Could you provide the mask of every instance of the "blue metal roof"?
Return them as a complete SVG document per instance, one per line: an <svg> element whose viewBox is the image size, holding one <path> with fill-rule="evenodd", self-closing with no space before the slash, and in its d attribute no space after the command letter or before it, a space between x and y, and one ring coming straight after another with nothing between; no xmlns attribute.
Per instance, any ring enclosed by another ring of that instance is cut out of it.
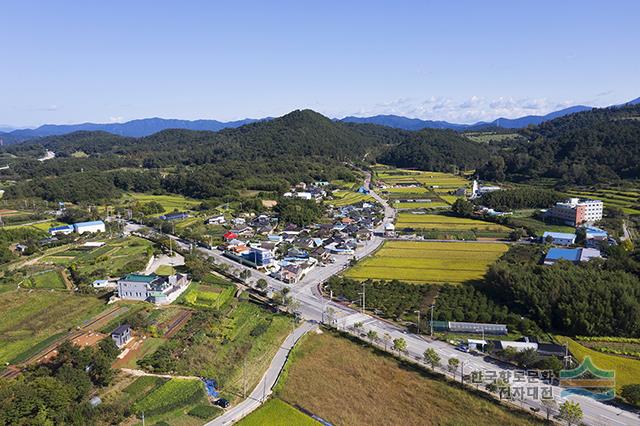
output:
<svg viewBox="0 0 640 426"><path fill-rule="evenodd" d="M565 260L574 262L579 261L580 257L580 249L551 248L545 257L545 261L550 260Z"/></svg>
<svg viewBox="0 0 640 426"><path fill-rule="evenodd" d="M70 225L65 225L63 226L53 227L49 228L49 232L53 231L72 230L74 226Z"/></svg>
<svg viewBox="0 0 640 426"><path fill-rule="evenodd" d="M572 233L550 232L544 232L543 237L544 239L548 236L550 236L555 239L574 239L576 238L576 234Z"/></svg>

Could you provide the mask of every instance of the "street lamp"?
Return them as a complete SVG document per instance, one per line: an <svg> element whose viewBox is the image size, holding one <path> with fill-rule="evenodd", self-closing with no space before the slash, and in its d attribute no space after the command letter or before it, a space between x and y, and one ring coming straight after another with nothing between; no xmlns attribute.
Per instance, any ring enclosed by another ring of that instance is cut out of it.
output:
<svg viewBox="0 0 640 426"><path fill-rule="evenodd" d="M430 336L433 337L433 315L435 304L434 302L430 307L431 311L430 329Z"/></svg>

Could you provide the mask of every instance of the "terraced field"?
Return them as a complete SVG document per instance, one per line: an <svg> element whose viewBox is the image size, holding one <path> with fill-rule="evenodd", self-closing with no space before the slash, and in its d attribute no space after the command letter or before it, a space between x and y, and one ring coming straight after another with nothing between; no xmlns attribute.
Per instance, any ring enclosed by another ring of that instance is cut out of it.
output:
<svg viewBox="0 0 640 426"><path fill-rule="evenodd" d="M402 202L394 203L393 207L397 209L433 209L448 208L450 205L444 202L433 201L435 202Z"/></svg>
<svg viewBox="0 0 640 426"><path fill-rule="evenodd" d="M399 213L395 229L401 230L404 228L411 228L421 230L439 230L462 231L479 230L501 232L509 232L510 228L497 224L480 220L433 214L427 214L421 215L406 213Z"/></svg>
<svg viewBox="0 0 640 426"><path fill-rule="evenodd" d="M479 279L483 277L489 265L496 261L508 248L506 244L494 243L452 242L429 242L387 241L380 250L370 257L362 261L345 273L347 277L362 280L370 279L387 280L395 279L419 284L440 283L461 283L467 281Z"/></svg>
<svg viewBox="0 0 640 426"><path fill-rule="evenodd" d="M418 171L414 170L398 169L383 169L377 172L378 181L382 181L389 185L416 183L429 188L440 189L446 189L450 190L469 185L469 181L463 177L452 174L441 172Z"/></svg>
<svg viewBox="0 0 640 426"><path fill-rule="evenodd" d="M130 200L137 201L144 204L153 201L158 202L165 210L165 212L171 212L175 210L188 210L200 204L200 201L175 194L165 195L159 195L136 193L131 193L124 196L125 201ZM158 216L163 213L159 213Z"/></svg>
<svg viewBox="0 0 640 426"><path fill-rule="evenodd" d="M620 189L600 189L602 190L587 191L579 190L571 191L570 195L581 197L585 197L602 200L606 208L607 207L616 207L621 209L626 213L631 215L640 214L640 190Z"/></svg>

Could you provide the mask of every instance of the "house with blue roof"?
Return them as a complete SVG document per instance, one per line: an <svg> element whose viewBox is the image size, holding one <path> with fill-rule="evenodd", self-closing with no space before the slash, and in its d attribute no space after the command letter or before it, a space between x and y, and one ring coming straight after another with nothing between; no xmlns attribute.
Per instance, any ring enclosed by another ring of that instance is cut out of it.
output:
<svg viewBox="0 0 640 426"><path fill-rule="evenodd" d="M591 248L575 248L571 249L567 248L551 248L544 259L544 265L552 265L559 261L567 261L576 264L590 260L594 258L602 258L599 250Z"/></svg>
<svg viewBox="0 0 640 426"><path fill-rule="evenodd" d="M574 244L575 244L576 234L574 233L549 232L548 232L544 232L542 238L542 242L546 242L548 237L550 237L552 241L551 242L556 245L568 246Z"/></svg>
<svg viewBox="0 0 640 426"><path fill-rule="evenodd" d="M54 227L50 227L48 231L50 235L64 234L65 235L70 234L74 231L74 227L71 225L66 225L62 226Z"/></svg>

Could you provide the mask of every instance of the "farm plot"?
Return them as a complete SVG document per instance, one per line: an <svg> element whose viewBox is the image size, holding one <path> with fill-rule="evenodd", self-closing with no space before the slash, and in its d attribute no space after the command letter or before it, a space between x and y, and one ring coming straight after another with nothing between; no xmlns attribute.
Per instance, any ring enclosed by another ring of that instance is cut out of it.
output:
<svg viewBox="0 0 640 426"><path fill-rule="evenodd" d="M466 231L477 230L481 231L510 232L510 228L497 224L480 220L433 214L429 214L419 215L415 214L399 213L396 225L396 229L401 230L408 228L418 230Z"/></svg>
<svg viewBox="0 0 640 426"><path fill-rule="evenodd" d="M348 191L338 190L333 192L332 196L334 197L334 200L328 200L327 203L332 204L338 207L355 204L365 201L370 202L374 201L373 197L367 194L364 194L353 191Z"/></svg>
<svg viewBox="0 0 640 426"><path fill-rule="evenodd" d="M35 288L46 289L44 288L53 289L66 289L65 283L61 275L61 272L57 270L44 270L32 274L29 280L31 284L30 287Z"/></svg>
<svg viewBox="0 0 640 426"><path fill-rule="evenodd" d="M435 209L448 208L450 205L444 202L433 201L435 202L398 202L393 204L393 207L397 209Z"/></svg>
<svg viewBox="0 0 640 426"><path fill-rule="evenodd" d="M112 240L102 247L86 249L82 247L78 247L46 256L42 260L43 263L48 263L66 266L73 264L77 264L77 270L80 274L89 276L96 275L102 278L105 276L116 276L139 269L142 269L145 265L149 256L148 251L152 244L151 242L137 237L132 237L124 239ZM125 265L130 265L132 270L126 270Z"/></svg>
<svg viewBox="0 0 640 426"><path fill-rule="evenodd" d="M103 302L94 297L72 295L66 292L57 292L32 290L28 291L19 290L0 293L0 341L0 363L10 362L25 352L54 335L68 330L101 311L104 306Z"/></svg>
<svg viewBox="0 0 640 426"><path fill-rule="evenodd" d="M493 243L451 242L425 242L387 241L379 251L347 271L345 276L360 280L372 279L381 280L400 280L418 284L441 283L459 283L479 279L483 277L489 265L499 258L508 248L506 244Z"/></svg>
<svg viewBox="0 0 640 426"><path fill-rule="evenodd" d="M141 398L136 398L137 402L133 406L133 413L140 413L144 411L146 419L155 423L164 422L171 424L190 425L202 424L204 410L195 410L196 407L207 407L205 420L215 417L220 411L213 408L207 398L203 383L199 380L179 379L174 378L164 382L148 380L139 384L137 380L129 388L134 387L143 391L148 390L147 394ZM134 393L130 390L128 394L135 397ZM191 413L198 414L197 417Z"/></svg>

